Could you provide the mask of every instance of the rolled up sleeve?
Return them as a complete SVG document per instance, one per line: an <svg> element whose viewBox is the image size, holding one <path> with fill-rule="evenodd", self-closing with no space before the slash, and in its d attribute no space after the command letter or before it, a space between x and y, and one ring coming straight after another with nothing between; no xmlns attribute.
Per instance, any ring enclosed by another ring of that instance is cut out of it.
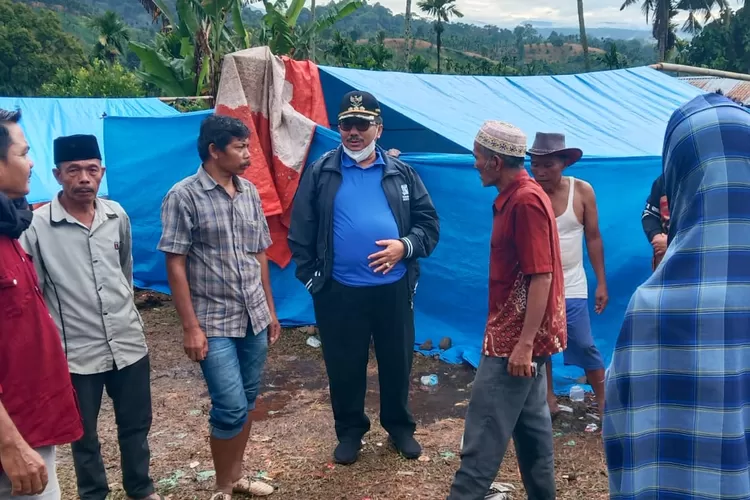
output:
<svg viewBox="0 0 750 500"><path fill-rule="evenodd" d="M552 228L550 218L541 201L531 198L514 206L514 238L521 270L525 275L544 274L553 272L553 253L551 232Z"/></svg>

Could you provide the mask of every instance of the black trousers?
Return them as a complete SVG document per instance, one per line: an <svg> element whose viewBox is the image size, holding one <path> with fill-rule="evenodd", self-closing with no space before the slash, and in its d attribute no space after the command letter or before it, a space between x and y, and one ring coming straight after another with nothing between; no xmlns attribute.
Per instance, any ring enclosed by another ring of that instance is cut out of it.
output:
<svg viewBox="0 0 750 500"><path fill-rule="evenodd" d="M152 413L150 383L150 364L148 356L125 368L92 375L71 375L83 420L84 434L82 438L71 445L77 479L78 494L81 500L104 500L110 493L97 432L97 424L104 387L113 402L121 459L123 486L128 497L136 499L146 498L154 492L154 484L149 476L150 454L147 438L152 422Z"/></svg>
<svg viewBox="0 0 750 500"><path fill-rule="evenodd" d="M370 428L370 421L364 412L370 340L374 338L380 389L380 422L395 441L412 436L415 430L415 422L408 408L408 398L414 346L414 324L411 292L405 278L393 284L370 287L348 287L332 280L324 289L313 296L316 319L321 337L323 354L330 385L330 393L338 441L359 441Z"/></svg>

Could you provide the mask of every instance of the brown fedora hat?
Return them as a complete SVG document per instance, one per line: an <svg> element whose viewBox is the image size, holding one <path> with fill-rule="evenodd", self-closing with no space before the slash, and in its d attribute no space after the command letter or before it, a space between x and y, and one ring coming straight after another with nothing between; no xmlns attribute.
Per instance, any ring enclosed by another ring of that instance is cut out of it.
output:
<svg viewBox="0 0 750 500"><path fill-rule="evenodd" d="M549 133L537 132L532 147L527 152L528 155L535 156L546 156L553 155L562 156L567 159L567 167L580 160L583 154L582 150L577 148L567 148L565 142L565 135L558 133Z"/></svg>

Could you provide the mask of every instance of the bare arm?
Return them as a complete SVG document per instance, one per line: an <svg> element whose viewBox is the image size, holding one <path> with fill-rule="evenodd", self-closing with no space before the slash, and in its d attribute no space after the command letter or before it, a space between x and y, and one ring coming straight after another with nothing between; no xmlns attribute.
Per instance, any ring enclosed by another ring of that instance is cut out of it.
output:
<svg viewBox="0 0 750 500"><path fill-rule="evenodd" d="M186 271L186 256L182 255L166 253L166 262L168 281L172 294L172 298L181 321L183 331L187 332L191 330L200 329L199 323L193 307Z"/></svg>
<svg viewBox="0 0 750 500"><path fill-rule="evenodd" d="M584 231L589 258L597 279L598 285L606 286L606 280L603 242L600 231L598 219L598 213L594 191L590 184L581 182L581 193L584 206Z"/></svg>
<svg viewBox="0 0 750 500"><path fill-rule="evenodd" d="M274 299L273 299L268 260L266 252L265 251L254 255L260 264L261 272L261 281L268 306L272 316L276 318L276 313Z"/></svg>
<svg viewBox="0 0 750 500"><path fill-rule="evenodd" d="M0 463L12 486L12 495L36 495L43 492L48 482L48 475L45 463L41 456L27 444L21 435L1 402L0 403Z"/></svg>
<svg viewBox="0 0 750 500"><path fill-rule="evenodd" d="M527 304L522 331L518 342L532 349L535 338L540 329L547 307L552 279L552 273L543 273L531 275L527 298Z"/></svg>
<svg viewBox="0 0 750 500"><path fill-rule="evenodd" d="M1 402L0 403L0 450L6 449L11 446L17 445L19 441L23 441L23 439Z"/></svg>
<svg viewBox="0 0 750 500"><path fill-rule="evenodd" d="M268 327L268 336L269 344L273 345L279 338L281 334L281 328L277 316L272 291L267 253L265 251L255 254L255 256L260 265L261 271L261 282L271 316L271 321Z"/></svg>

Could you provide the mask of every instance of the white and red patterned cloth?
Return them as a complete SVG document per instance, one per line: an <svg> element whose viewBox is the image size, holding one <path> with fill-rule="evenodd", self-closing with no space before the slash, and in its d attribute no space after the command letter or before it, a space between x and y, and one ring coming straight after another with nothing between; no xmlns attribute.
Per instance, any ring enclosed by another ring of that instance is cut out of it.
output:
<svg viewBox="0 0 750 500"><path fill-rule="evenodd" d="M224 57L216 104L216 113L240 118L251 130L250 150L252 165L243 175L257 187L268 222L273 243L267 252L270 259L283 268L290 262L291 254L286 240L292 203L317 124L328 128L328 120L317 66L309 61L297 61L273 55L267 47L257 47L230 54Z"/></svg>

